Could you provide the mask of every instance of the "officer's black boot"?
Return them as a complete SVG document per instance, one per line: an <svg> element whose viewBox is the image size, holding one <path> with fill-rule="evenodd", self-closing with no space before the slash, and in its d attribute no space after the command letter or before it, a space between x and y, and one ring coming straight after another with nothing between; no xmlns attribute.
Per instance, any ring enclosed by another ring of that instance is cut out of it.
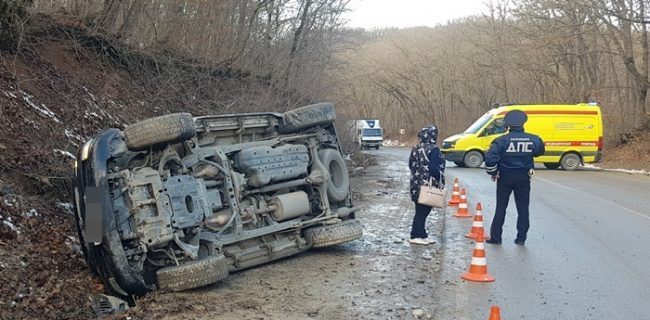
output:
<svg viewBox="0 0 650 320"><path fill-rule="evenodd" d="M526 236L517 235L516 239L514 241L515 244L520 245L524 245L526 240Z"/></svg>

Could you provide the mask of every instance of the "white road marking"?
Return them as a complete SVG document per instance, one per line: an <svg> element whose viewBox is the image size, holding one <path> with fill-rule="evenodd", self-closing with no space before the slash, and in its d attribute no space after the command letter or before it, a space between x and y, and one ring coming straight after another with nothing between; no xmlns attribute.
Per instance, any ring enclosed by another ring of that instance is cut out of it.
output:
<svg viewBox="0 0 650 320"><path fill-rule="evenodd" d="M593 196L593 195L578 189L573 188L559 183L553 182L543 178L537 177L535 179L557 186L561 187L574 192L580 193L584 195L590 196L602 202L621 209L628 212L636 215L645 219L650 220L650 216L644 214L640 212L623 206L617 203Z"/></svg>

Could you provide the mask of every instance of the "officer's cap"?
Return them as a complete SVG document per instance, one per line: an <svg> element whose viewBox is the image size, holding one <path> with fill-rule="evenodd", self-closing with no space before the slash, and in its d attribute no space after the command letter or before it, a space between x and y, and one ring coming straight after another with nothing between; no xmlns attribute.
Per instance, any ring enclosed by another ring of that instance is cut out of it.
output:
<svg viewBox="0 0 650 320"><path fill-rule="evenodd" d="M527 121L527 117L526 113L520 110L512 110L508 112L507 112L504 118L506 125L511 126L523 126L523 124Z"/></svg>

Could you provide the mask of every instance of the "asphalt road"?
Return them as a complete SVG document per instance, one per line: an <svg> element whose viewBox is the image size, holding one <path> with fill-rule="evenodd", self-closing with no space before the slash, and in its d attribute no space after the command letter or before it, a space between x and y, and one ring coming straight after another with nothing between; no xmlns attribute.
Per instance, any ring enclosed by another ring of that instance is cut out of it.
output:
<svg viewBox="0 0 650 320"><path fill-rule="evenodd" d="M513 198L507 212L502 246L486 244L488 270L497 280L492 283L476 283L460 280L459 275L468 268L474 244L463 236L471 228L471 219L458 219L451 216L455 209L448 209L442 234L438 235L443 243L442 269L435 295L439 305L437 315L453 314L455 319L486 319L491 305L500 305L502 318L509 319L650 319L647 306L650 301L650 189L650 176L583 169L573 172L540 168L532 182L531 203L531 226L525 247L513 244L516 233L516 211ZM458 177L462 188L466 188L470 209L478 202L482 203L486 229L490 226L495 206L495 185L482 169L459 168L449 162L447 173L450 178ZM407 163L409 149L388 149L368 152Z"/></svg>

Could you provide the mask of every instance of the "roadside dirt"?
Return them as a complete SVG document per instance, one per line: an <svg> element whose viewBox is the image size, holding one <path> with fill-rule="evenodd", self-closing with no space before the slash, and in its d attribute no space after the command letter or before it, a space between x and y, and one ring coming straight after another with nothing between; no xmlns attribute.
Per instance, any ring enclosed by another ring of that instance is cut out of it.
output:
<svg viewBox="0 0 650 320"><path fill-rule="evenodd" d="M650 129L646 130L638 130L623 137L622 144L609 150L605 149L604 162L599 166L610 169L621 169L644 170L650 172Z"/></svg>

